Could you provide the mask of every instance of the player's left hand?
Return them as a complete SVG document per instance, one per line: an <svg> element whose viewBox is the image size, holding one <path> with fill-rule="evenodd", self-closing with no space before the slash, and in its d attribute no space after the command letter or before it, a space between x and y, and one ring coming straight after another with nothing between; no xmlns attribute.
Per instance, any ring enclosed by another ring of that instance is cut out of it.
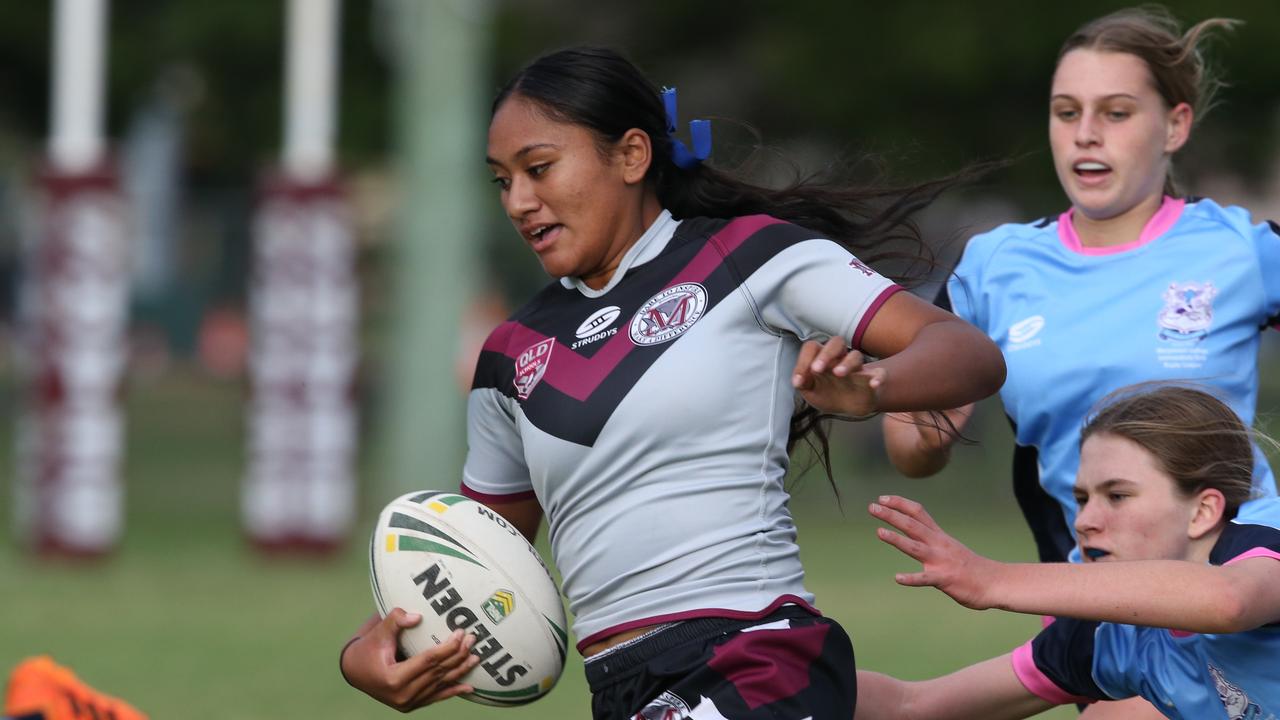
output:
<svg viewBox="0 0 1280 720"><path fill-rule="evenodd" d="M985 590L990 584L986 579L998 569L999 563L977 554L942 530L920 503L897 496L882 496L868 507L871 515L900 531L896 533L886 528L877 528L877 536L883 541L920 562L923 567L919 573L897 573L894 578L900 585L917 587L932 586L947 594L963 606L973 609L986 609L992 606L985 597Z"/></svg>
<svg viewBox="0 0 1280 720"><path fill-rule="evenodd" d="M878 411L878 391L885 378L884 368L868 366L862 353L848 349L842 339L834 337L823 344L810 340L802 345L793 374L793 385L807 403L822 412L852 418L862 418Z"/></svg>

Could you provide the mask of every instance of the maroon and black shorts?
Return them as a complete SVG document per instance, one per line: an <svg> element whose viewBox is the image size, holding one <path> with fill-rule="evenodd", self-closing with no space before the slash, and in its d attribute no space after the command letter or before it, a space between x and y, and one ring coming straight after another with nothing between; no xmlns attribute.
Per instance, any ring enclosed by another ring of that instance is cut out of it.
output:
<svg viewBox="0 0 1280 720"><path fill-rule="evenodd" d="M787 606L760 620L705 618L677 623L587 659L585 672L592 695L593 720L682 720L698 709L697 717L721 717L731 720L847 720L853 716L856 699L856 673L851 641L839 624L795 606Z"/></svg>

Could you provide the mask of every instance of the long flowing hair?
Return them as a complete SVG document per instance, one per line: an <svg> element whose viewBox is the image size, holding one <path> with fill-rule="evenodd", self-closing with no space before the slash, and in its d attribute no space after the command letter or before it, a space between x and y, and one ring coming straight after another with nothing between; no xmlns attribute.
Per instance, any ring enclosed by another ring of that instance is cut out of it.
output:
<svg viewBox="0 0 1280 720"><path fill-rule="evenodd" d="M912 217L947 189L979 178L998 163L974 164L953 175L913 185L900 186L872 183L852 183L835 173L829 175L799 175L783 188L766 187L704 162L683 169L673 161L673 141L667 131L666 114L660 91L634 64L614 50L598 47L575 47L540 56L521 70L498 92L491 109L494 114L512 96L525 98L553 120L584 127L593 133L603 153L633 127L649 135L654 157L646 178L661 204L678 219L692 217L730 218L764 213L806 228L840 244L887 277L909 287L924 280L937 265L935 249L925 241ZM800 402L792 419L787 448L790 453L801 440L808 441L831 478L829 443L822 412Z"/></svg>

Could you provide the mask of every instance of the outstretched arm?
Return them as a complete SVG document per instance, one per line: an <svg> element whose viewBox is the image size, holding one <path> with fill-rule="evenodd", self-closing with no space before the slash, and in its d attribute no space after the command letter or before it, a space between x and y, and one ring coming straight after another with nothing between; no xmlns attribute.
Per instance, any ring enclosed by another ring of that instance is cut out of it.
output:
<svg viewBox="0 0 1280 720"><path fill-rule="evenodd" d="M854 718L860 720L1013 720L1031 716L1055 706L1031 692L1019 681L1014 671L1010 653L966 667L946 676L919 682L902 681L882 674L859 670L857 674L858 700Z"/></svg>
<svg viewBox="0 0 1280 720"><path fill-rule="evenodd" d="M1280 620L1280 562L1270 557L1254 557L1220 567L1177 560L1123 561L1081 564L1003 563L978 555L943 531L920 504L897 496L884 496L870 506L870 513L900 532L879 528L878 537L923 564L921 572L897 574L896 581L905 586L934 586L965 606L976 609L996 608L1018 612L1168 628L1200 633L1235 633Z"/></svg>
<svg viewBox="0 0 1280 720"><path fill-rule="evenodd" d="M890 297L870 321L860 343L862 351L883 359L865 363L862 352L848 350L845 338L833 338L823 345L810 341L803 346L793 373L793 384L809 404L824 412L856 417L882 411L942 410L959 407L995 393L1004 382L1005 367L1002 355L992 341L970 324L903 291Z"/></svg>

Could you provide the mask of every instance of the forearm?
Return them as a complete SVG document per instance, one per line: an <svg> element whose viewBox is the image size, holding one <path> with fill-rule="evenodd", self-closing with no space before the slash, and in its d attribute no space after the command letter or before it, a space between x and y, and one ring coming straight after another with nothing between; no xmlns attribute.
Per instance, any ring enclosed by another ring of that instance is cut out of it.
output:
<svg viewBox="0 0 1280 720"><path fill-rule="evenodd" d="M1052 704L1034 695L1023 686L1014 673L1010 656L1006 654L965 668L945 676L923 681L908 682L865 671L858 671L858 702L854 720L1016 720L1029 717L1050 708Z"/></svg>
<svg viewBox="0 0 1280 720"><path fill-rule="evenodd" d="M857 702L853 720L909 720L903 713L905 691L907 683L889 676L860 669L857 673Z"/></svg>
<svg viewBox="0 0 1280 720"><path fill-rule="evenodd" d="M1275 612L1250 602L1251 591L1232 578L1231 568L1171 560L1093 563L1015 564L996 563L990 577L984 581L989 607L1033 614L1072 617L1087 620L1152 626L1202 633L1240 632L1273 621Z"/></svg>
<svg viewBox="0 0 1280 720"><path fill-rule="evenodd" d="M879 389L877 399L878 409L887 412L914 410L941 410L960 407L996 393L1004 382L1006 369L1003 358L997 346L974 327L956 318L926 324L901 351L866 366L870 368L879 367L885 369L885 381Z"/></svg>
<svg viewBox="0 0 1280 720"><path fill-rule="evenodd" d="M911 414L884 414L882 426L886 453L894 467L904 476L912 478L922 478L931 476L942 470L949 462L951 442L926 443Z"/></svg>

